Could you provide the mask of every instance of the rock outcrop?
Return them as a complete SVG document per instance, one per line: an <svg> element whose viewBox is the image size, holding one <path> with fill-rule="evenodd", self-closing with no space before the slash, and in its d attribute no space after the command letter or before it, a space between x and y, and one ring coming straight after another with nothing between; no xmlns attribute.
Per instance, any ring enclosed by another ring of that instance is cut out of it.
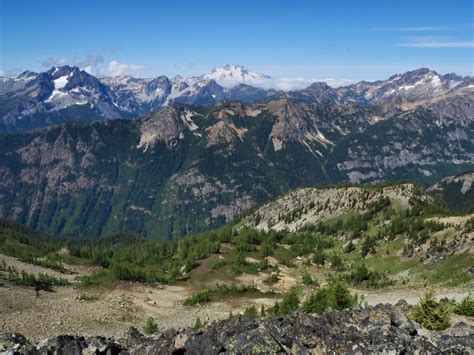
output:
<svg viewBox="0 0 474 355"><path fill-rule="evenodd" d="M283 316L274 316L263 319L256 319L241 316L208 324L199 329L167 330L151 336L143 336L135 329L130 330L127 338L117 341L100 337L60 336L34 344L29 343L24 337L18 334L0 334L0 340L6 354L47 354L51 353L76 354L80 353L111 354L215 354L224 353L247 354L268 354L272 353L301 354L328 353L360 354L377 353L395 354L408 353L430 354L435 353L468 354L474 352L474 327L459 323L444 331L432 332L423 329L415 322L408 319L402 307L381 304L374 307L339 311L329 311L320 316L296 312Z"/></svg>

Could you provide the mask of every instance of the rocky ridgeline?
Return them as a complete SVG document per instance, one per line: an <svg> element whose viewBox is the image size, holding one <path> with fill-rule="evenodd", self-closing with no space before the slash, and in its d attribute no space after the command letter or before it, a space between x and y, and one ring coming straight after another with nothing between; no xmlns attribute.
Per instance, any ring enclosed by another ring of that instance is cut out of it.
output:
<svg viewBox="0 0 474 355"><path fill-rule="evenodd" d="M265 354L274 353L304 354L325 353L363 354L370 353L417 353L421 354L442 353L468 354L474 352L474 328L461 322L444 331L432 332L423 329L415 322L408 319L404 313L407 309L407 304L402 301L395 306L381 304L374 307L340 311L330 311L320 316L297 312L284 316L274 316L263 319L255 319L241 316L208 324L199 329L167 330L151 336L144 336L135 329L131 328L126 339L116 341L101 337L86 337L65 335L45 340L37 344L31 344L21 334L0 334L0 343L8 354L80 354L182 354L255 353Z"/></svg>

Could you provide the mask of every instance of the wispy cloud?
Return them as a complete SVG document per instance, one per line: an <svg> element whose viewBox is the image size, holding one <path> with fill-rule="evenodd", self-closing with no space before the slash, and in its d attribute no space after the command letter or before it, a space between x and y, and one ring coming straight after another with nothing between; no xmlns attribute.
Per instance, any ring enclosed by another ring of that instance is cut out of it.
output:
<svg viewBox="0 0 474 355"><path fill-rule="evenodd" d="M49 57L40 62L44 68L48 68L53 66L57 66L70 65L77 66L83 69L92 74L98 73L100 65L104 62L103 56L98 54L90 54L83 58L77 56L73 57L64 56L60 57Z"/></svg>
<svg viewBox="0 0 474 355"><path fill-rule="evenodd" d="M279 89L284 91L297 90L306 88L312 84L316 82L324 82L333 87L337 87L347 85L353 83L354 81L349 79L339 78L315 78L293 77L273 77L271 78L256 84L256 86L267 88Z"/></svg>
<svg viewBox="0 0 474 355"><path fill-rule="evenodd" d="M46 68L54 66L60 66L70 64L72 64L70 58L68 57L49 57L41 61L41 65Z"/></svg>
<svg viewBox="0 0 474 355"><path fill-rule="evenodd" d="M448 30L450 29L446 27L432 26L420 26L416 27L380 27L374 28L371 30L378 31L384 31L403 32L422 32L439 31L443 31Z"/></svg>
<svg viewBox="0 0 474 355"><path fill-rule="evenodd" d="M122 76L124 75L139 76L143 75L145 68L144 66L137 64L130 64L120 63L114 60L109 63L108 68L101 74L107 76Z"/></svg>
<svg viewBox="0 0 474 355"><path fill-rule="evenodd" d="M199 65L199 60L196 59L192 61L187 64L187 69L190 70L194 69L195 68Z"/></svg>
<svg viewBox="0 0 474 355"><path fill-rule="evenodd" d="M419 37L417 38L412 38L405 42L396 44L396 46L402 47L425 48L474 48L474 41L470 40L439 37Z"/></svg>
<svg viewBox="0 0 474 355"><path fill-rule="evenodd" d="M95 76L121 76L125 75L138 76L143 75L145 71L145 67L138 64L134 64L120 63L116 60L111 60L107 65L104 58L101 54L90 54L85 57L74 56L74 57L65 56L57 57L49 57L41 61L42 66L46 68L57 66L69 65L76 66ZM102 52L107 52L114 53L119 49L113 47L102 50Z"/></svg>

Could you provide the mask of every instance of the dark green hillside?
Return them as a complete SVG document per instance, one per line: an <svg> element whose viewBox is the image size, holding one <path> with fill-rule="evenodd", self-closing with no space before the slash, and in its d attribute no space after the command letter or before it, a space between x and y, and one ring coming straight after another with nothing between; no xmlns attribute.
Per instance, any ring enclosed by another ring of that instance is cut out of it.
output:
<svg viewBox="0 0 474 355"><path fill-rule="evenodd" d="M472 167L469 156L474 149L472 142L459 138L453 133L462 130L474 137L473 124L449 119L442 125L432 123L440 118L423 108L373 123L376 112L370 109L336 105L298 104L284 99L256 105L245 105L238 102L226 102L213 106L167 106L139 121L113 120L88 124L71 122L27 133L0 135L0 216L14 220L39 230L57 235L95 237L122 230L129 230L152 238L165 240L218 227L235 219L248 209L297 187L324 186L340 182L369 183L410 179L426 184L436 181L440 178Z"/></svg>
<svg viewBox="0 0 474 355"><path fill-rule="evenodd" d="M219 282L238 282L238 275L250 274L261 279L268 287L278 284L283 272L305 286L314 287L319 281L338 280L358 288L411 287L425 287L429 285L458 286L470 282L469 268L474 260L472 254L467 251L473 246L468 234L473 232L473 218L469 215L458 217L454 224L444 217L445 210L439 203L411 184L396 184L389 186L365 187L345 187L326 189L301 189L262 206L234 225L186 236L173 241L153 241L129 232L121 232L94 239L60 239L42 234L8 221L0 220L0 253L16 257L23 261L64 272L68 270L63 266L77 264L91 266L96 271L80 278L80 285L88 287L105 285L122 281L157 282L174 282L185 280L194 286ZM280 212L277 221L272 206L276 206ZM274 221L271 229L263 230L270 220ZM351 203L357 193L360 197L355 205ZM326 217L328 211L334 211L333 215ZM306 203L308 198L314 203Z"/></svg>

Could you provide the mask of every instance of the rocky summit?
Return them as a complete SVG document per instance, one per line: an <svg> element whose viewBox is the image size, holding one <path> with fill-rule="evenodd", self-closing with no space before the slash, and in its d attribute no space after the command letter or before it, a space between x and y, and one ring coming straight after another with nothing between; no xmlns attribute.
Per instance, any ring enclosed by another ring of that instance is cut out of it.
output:
<svg viewBox="0 0 474 355"><path fill-rule="evenodd" d="M130 329L125 339L116 340L109 338L66 335L58 336L33 344L20 334L0 334L0 341L3 345L5 354L181 354L220 354L224 353L237 354L312 354L328 353L361 354L375 353L394 354L433 354L438 353L461 354L471 354L474 350L474 328L464 323L458 323L443 331L426 331L405 315L409 308L403 300L394 306L380 304L374 307L338 311L332 310L318 316L298 312L294 312L284 316L276 316L260 319L245 317L240 315L230 319L212 322L198 329L190 328L178 330L171 329L160 331L150 336L144 336L135 328Z"/></svg>

